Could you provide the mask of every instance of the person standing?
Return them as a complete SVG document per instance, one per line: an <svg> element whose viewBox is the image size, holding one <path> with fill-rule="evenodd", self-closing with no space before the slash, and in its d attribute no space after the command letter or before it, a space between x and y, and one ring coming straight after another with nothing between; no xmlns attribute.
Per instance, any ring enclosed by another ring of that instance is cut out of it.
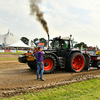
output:
<svg viewBox="0 0 100 100"><path fill-rule="evenodd" d="M44 67L43 64L43 54L45 54L41 49L41 47L38 47L38 51L35 53L37 60L37 80L42 79L40 80L44 81L43 76ZM39 70L40 72L40 79L39 76ZM40 70L41 68L41 72Z"/></svg>
<svg viewBox="0 0 100 100"><path fill-rule="evenodd" d="M64 42L66 41L61 42L63 43L62 48L64 49L68 48L68 45Z"/></svg>

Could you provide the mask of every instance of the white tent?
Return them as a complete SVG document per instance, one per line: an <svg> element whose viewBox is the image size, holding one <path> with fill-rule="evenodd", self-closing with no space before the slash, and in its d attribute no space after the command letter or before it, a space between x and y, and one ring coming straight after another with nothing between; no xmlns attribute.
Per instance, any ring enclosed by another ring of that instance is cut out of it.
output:
<svg viewBox="0 0 100 100"><path fill-rule="evenodd" d="M18 41L19 40L15 37L14 36L14 35L9 32L7 34L1 35L0 36L0 45L4 44L6 46L10 45Z"/></svg>
<svg viewBox="0 0 100 100"><path fill-rule="evenodd" d="M20 40L18 40L18 41L8 46L11 47L26 47L28 48L31 47L25 44Z"/></svg>

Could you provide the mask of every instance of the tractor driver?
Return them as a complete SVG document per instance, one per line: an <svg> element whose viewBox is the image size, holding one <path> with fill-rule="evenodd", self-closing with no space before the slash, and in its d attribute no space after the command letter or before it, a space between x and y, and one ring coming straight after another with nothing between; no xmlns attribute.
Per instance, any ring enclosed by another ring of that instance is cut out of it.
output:
<svg viewBox="0 0 100 100"><path fill-rule="evenodd" d="M62 45L63 43L62 48L64 49L68 48L67 42L66 44L65 41L62 41Z"/></svg>

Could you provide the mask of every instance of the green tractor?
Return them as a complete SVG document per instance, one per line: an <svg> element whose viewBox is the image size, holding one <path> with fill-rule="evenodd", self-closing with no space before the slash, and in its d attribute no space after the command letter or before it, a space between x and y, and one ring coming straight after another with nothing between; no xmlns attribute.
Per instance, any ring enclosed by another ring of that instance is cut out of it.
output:
<svg viewBox="0 0 100 100"><path fill-rule="evenodd" d="M88 55L84 53L84 54L80 52L82 51L73 49L73 40L74 40L71 36L69 37L64 37L63 39L60 35L60 37L56 37L51 40L50 40L48 35L48 48L46 50L42 50L46 53L43 56L44 62L43 60L44 68L44 73L50 73L55 72L53 71L57 68L64 68L69 71L74 72L80 72L84 69L86 69L87 71L89 64L89 57ZM36 68L36 64L37 62L34 56L35 54L32 55L31 56L30 55L31 59L27 58L29 59L26 58L30 56L27 56L27 57L24 55L19 56L19 62L23 63L27 63L30 68L32 69ZM49 44L49 42L50 43L50 47ZM33 56L33 60L32 58ZM51 44L50 42L51 41Z"/></svg>

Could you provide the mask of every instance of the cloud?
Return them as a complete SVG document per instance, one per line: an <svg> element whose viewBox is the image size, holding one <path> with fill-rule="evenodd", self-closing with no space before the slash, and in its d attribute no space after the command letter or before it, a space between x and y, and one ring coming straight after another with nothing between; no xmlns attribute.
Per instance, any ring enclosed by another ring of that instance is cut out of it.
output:
<svg viewBox="0 0 100 100"><path fill-rule="evenodd" d="M100 47L99 41L100 33L100 28L99 30L100 24L100 5L100 1L98 0L62 0L42 0L42 3L39 5L43 12L44 12L44 16L48 24L50 36L51 38L62 35L60 36L63 36L61 37L68 36L71 34L72 34L76 41L80 42L84 42L88 45L94 46L98 45ZM30 11L29 4L28 0L5 0L1 0L0 7L0 33L3 33L1 34L7 33L7 29L11 29L11 32L15 34L16 36L20 38L23 36L25 36L29 38L29 39L33 39L37 37L43 37L47 39L47 35L46 33L40 24L36 21L35 17L33 17L29 15Z"/></svg>
<svg viewBox="0 0 100 100"><path fill-rule="evenodd" d="M81 41L85 42L89 45L91 45L96 46L96 45L100 46L99 44L99 40L100 34L99 36L100 29L99 31L100 23L99 25L100 21L99 15L100 17L99 9L100 11L99 2L100 4L99 0L95 1L96 0L83 0L85 1L81 0L80 1L78 0L67 0L61 3L61 0L59 0L53 3L53 2L54 1L50 0L50 4L53 5L53 10L52 8L48 10L49 12L48 16L50 17L48 19L53 19L49 21L52 22L54 22L53 25L54 28L54 25L59 32L57 33L61 32L60 35L61 33L64 37L67 33L68 34L72 33L74 37L75 37L78 42L82 42ZM51 9L51 14L50 12ZM52 15L52 18L51 17Z"/></svg>

